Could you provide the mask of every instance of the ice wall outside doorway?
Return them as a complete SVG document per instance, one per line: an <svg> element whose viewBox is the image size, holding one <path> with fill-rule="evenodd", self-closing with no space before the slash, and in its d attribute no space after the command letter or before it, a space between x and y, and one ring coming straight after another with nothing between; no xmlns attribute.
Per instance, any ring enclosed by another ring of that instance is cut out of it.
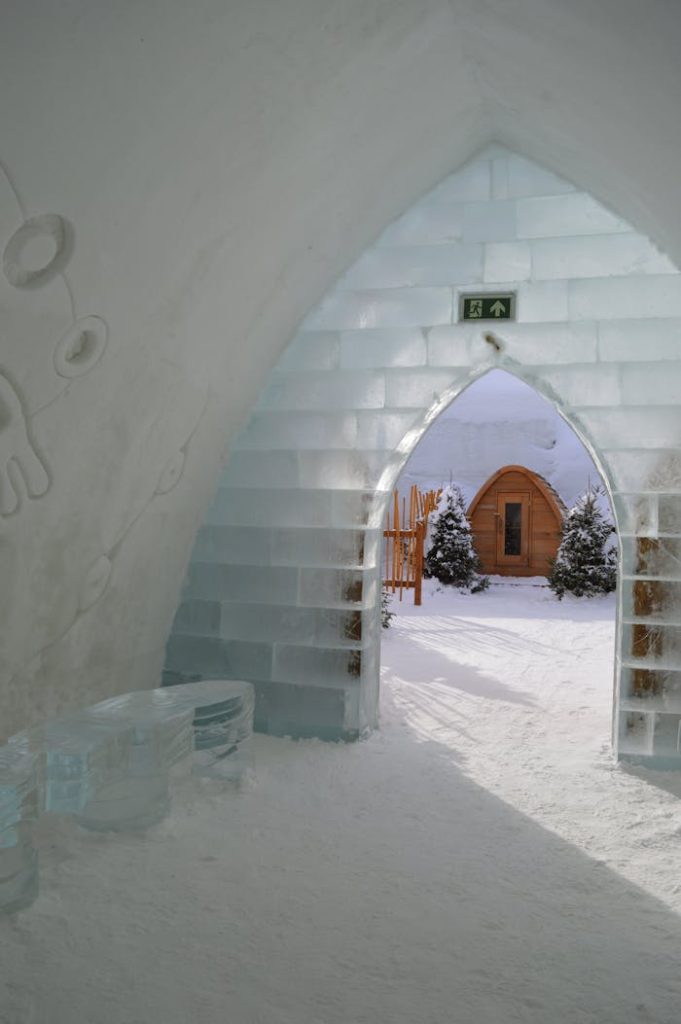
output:
<svg viewBox="0 0 681 1024"><path fill-rule="evenodd" d="M269 732L352 738L376 726L379 663L378 550L385 497L424 430L464 387L492 367L506 367L550 398L566 415L595 458L612 490L623 547L614 732L620 753L681 768L681 416L681 277L668 259L613 212L560 177L498 146L491 146L442 183L388 228L306 319L271 375L252 417L235 442L206 522L199 532L167 652L166 675L168 681L222 675L253 680L258 694L256 724ZM490 325L457 322L459 294L473 289L517 291L517 319L494 327L497 345L484 339Z"/></svg>

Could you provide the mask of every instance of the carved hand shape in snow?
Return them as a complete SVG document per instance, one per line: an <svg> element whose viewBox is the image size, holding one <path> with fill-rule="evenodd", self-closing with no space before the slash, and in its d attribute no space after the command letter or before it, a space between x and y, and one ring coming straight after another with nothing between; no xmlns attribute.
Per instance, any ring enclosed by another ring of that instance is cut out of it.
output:
<svg viewBox="0 0 681 1024"><path fill-rule="evenodd" d="M38 497L44 494L49 486L49 477L28 436L26 420L19 397L10 382L0 374L0 515L7 516L16 511L20 504L19 473L23 479L28 497Z"/></svg>

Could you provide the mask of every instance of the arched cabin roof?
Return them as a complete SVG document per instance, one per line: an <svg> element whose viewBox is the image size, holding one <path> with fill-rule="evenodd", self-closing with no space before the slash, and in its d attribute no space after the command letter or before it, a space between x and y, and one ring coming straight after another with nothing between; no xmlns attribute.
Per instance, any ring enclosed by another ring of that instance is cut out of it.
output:
<svg viewBox="0 0 681 1024"><path fill-rule="evenodd" d="M473 516L479 503L488 490L492 487L497 480L507 473L512 472L519 473L527 477L543 494L559 522L563 519L567 509L562 500L550 483L538 474L524 466L514 464L505 466L493 474L479 489L469 507L467 514L470 520Z"/></svg>

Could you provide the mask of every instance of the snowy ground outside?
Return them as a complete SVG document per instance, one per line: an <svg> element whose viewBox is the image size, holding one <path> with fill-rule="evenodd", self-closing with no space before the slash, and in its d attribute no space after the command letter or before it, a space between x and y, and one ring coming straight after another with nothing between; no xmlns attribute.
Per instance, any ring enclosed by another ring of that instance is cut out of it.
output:
<svg viewBox="0 0 681 1024"><path fill-rule="evenodd" d="M609 748L614 620L614 598L561 602L533 581L502 581L480 596L429 591L420 610L406 599L383 646L382 729L365 742L347 746L257 737L257 782L238 793L182 783L172 816L143 837L90 835L65 824L42 826L42 894L31 910L0 922L0 1021L5 1024L510 1024L673 1024L681 1022L681 779L615 767Z"/></svg>

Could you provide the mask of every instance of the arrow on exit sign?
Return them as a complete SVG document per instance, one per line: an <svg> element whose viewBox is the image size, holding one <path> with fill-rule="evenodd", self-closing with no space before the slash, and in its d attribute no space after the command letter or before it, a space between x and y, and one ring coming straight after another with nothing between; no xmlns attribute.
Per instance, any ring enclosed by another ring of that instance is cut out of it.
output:
<svg viewBox="0 0 681 1024"><path fill-rule="evenodd" d="M483 294L460 295L459 320L463 321L480 320L514 320L516 293L506 293L498 295L485 293Z"/></svg>

